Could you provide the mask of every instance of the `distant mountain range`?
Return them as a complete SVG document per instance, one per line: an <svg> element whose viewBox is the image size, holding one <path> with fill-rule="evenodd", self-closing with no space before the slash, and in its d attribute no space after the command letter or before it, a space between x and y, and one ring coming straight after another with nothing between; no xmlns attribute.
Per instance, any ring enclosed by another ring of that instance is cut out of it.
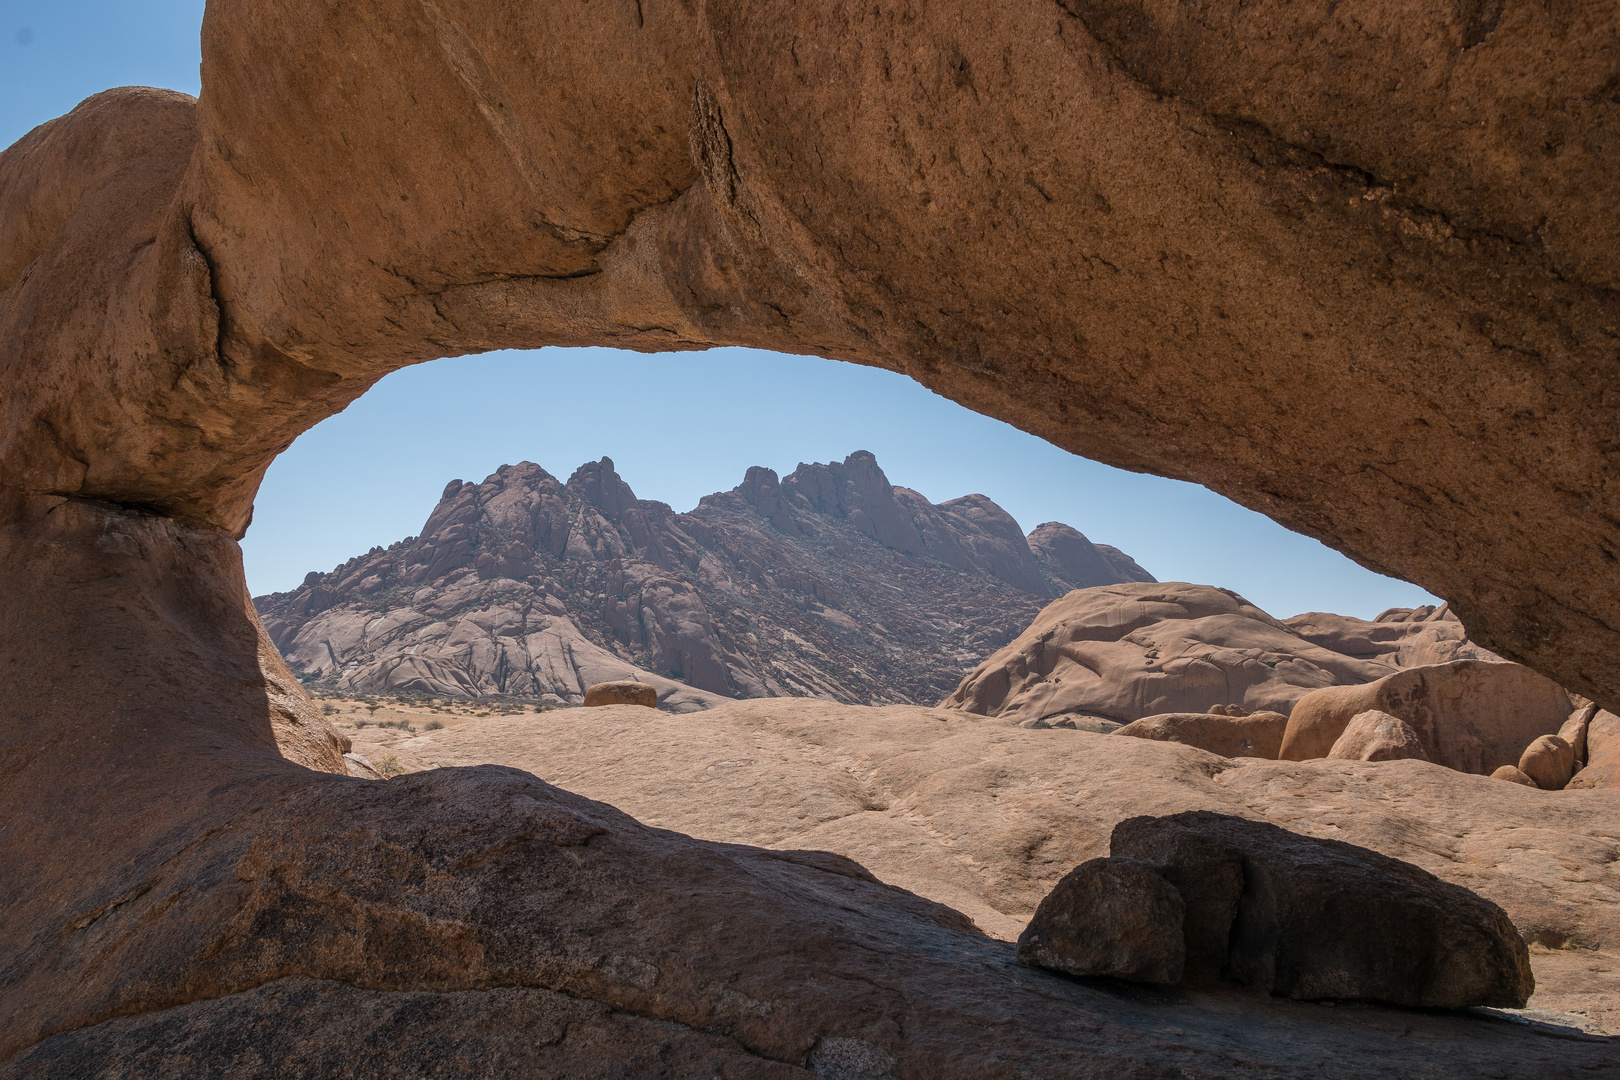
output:
<svg viewBox="0 0 1620 1080"><path fill-rule="evenodd" d="M753 466L737 489L705 497L691 513L677 514L665 503L637 499L607 458L580 466L564 484L533 462L503 466L481 484L451 482L419 535L356 557L327 574L310 573L299 590L254 598L269 633L296 672L331 689L451 696L499 695L577 703L589 683L634 676L657 685L666 708L702 708L724 697L817 696L847 703L937 703L984 658L1019 634L1049 601L1079 587L1155 579L1123 553L1053 521L1025 536L1007 512L979 493L935 505L913 490L891 485L873 455L862 450L837 463L801 465L786 478Z"/></svg>

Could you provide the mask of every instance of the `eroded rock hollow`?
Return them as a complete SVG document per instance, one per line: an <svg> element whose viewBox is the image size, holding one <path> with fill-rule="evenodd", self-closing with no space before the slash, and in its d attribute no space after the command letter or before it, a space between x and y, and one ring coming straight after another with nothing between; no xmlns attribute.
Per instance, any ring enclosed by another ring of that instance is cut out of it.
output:
<svg viewBox="0 0 1620 1080"><path fill-rule="evenodd" d="M558 960L502 934L499 833L490 800L547 808L560 796L501 774L448 775L387 797L340 776L342 747L284 672L246 600L237 548L264 468L292 439L400 365L487 348L589 343L653 350L744 344L884 366L1083 455L1204 484L1448 599L1480 642L1614 708L1620 705L1620 490L1612 483L1620 358L1619 9L1614 2L1158 4L1089 0L828 5L618 0L566 5L462 0L211 0L204 25L202 98L144 89L109 90L0 154L0 587L5 855L0 871L1 1059L45 1037L134 1012L229 996L284 976L347 981L361 992L457 992L519 982L680 1021L781 1063L846 1052L914 1074L950 1075L983 1000L1020 1017L1040 991L1009 974L939 976L935 1025L899 1025L888 998L813 1008L730 989L737 949L652 990L666 963L617 941ZM890 940L921 985L951 920L901 903L871 926L773 908L813 956L825 940ZM329 936L312 938L301 913L340 865L416 855L375 873ZM561 866L594 834L642 835L564 799L533 841ZM455 945L431 973L367 953L391 940ZM1075 1044L1044 1036L1007 1056L1007 1070L1074 1057ZM416 872L435 877L444 903L408 900ZM748 869L720 906L748 912ZM352 813L369 798L392 806L361 828ZM815 866L834 890L879 888ZM685 890L687 870L646 877ZM1442 1049L1436 1067L1471 1067Z"/></svg>

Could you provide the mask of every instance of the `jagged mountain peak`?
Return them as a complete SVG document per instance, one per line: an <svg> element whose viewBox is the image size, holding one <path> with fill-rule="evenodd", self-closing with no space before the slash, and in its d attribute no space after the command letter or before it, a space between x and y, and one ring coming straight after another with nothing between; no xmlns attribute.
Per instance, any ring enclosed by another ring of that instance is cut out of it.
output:
<svg viewBox="0 0 1620 1080"><path fill-rule="evenodd" d="M1060 523L1046 523L1026 538L1008 513L982 493L933 504L915 490L891 484L872 453L859 450L840 462L802 463L783 479L766 466L749 467L737 488L705 497L693 511L678 515L665 503L638 499L607 457L580 465L564 483L532 461L503 466L480 483L450 482L418 536L307 577L301 589L255 600L275 640L298 671L345 686L458 694L500 693L576 700L596 674L658 678L677 704L699 708L714 696L812 695L852 702L937 702L982 657L1017 634L1046 601L1079 585L1153 579L1127 557Z"/></svg>

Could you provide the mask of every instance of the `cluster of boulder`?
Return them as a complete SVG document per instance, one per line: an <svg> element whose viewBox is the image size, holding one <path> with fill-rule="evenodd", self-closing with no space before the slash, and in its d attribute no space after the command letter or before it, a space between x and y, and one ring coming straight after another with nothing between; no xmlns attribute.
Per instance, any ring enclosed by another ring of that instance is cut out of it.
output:
<svg viewBox="0 0 1620 1080"><path fill-rule="evenodd" d="M1567 719L1556 734L1540 735L1527 746L1516 765L1502 765L1491 774L1496 778L1548 790L1616 786L1620 778L1620 717L1588 702Z"/></svg>
<svg viewBox="0 0 1620 1080"><path fill-rule="evenodd" d="M1572 715L1570 696L1553 682L1517 664L1467 659L1403 669L1370 683L1320 688L1302 696L1287 714L1264 710L1250 713L1236 705L1216 705L1204 713L1169 713L1141 718L1114 731L1118 735L1187 744L1224 756L1288 760L1333 759L1358 761L1423 760L1462 772L1491 776L1542 789L1613 786L1620 778L1620 718L1584 701Z"/></svg>
<svg viewBox="0 0 1620 1080"><path fill-rule="evenodd" d="M1231 981L1297 1000L1369 1000L1414 1007L1525 1006L1535 986L1526 945L1503 909L1468 889L1442 881L1418 867L1348 843L1302 836L1266 823L1198 810L1166 817L1135 817L1119 823L1111 835L1110 856L1081 863L1043 900L1017 944L1020 963L1080 976L1099 976L1166 985Z"/></svg>

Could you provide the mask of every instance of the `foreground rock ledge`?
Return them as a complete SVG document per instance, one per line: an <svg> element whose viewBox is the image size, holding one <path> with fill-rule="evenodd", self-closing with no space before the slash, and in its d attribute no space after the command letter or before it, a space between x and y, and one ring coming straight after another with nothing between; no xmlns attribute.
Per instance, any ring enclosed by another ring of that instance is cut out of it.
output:
<svg viewBox="0 0 1620 1080"><path fill-rule="evenodd" d="M642 826L612 808L564 793L515 770L488 766L411 775L385 784L308 774L284 776L270 797L164 859L152 861L117 903L69 910L8 968L6 1053L20 1051L0 1076L109 1075L137 1066L176 1076L182 1049L220 1066L256 1061L279 1075L316 1075L319 1062L366 1045L429 1056L397 1074L419 1076L457 1061L501 1059L559 1077L582 1061L589 1075L653 1075L644 1040L654 1034L678 1059L744 1076L795 1076L833 1041L860 1044L867 1059L893 1062L893 1076L1170 1075L1183 1065L1224 1074L1264 1065L1274 1075L1476 1075L1481 1068L1597 1068L1611 1045L1548 1039L1500 1021L1427 1014L1312 1010L1252 996L1117 994L1017 967L1011 945L980 936L960 914L880 883L840 856L717 845ZM568 1030L562 1040L514 1040L510 1023ZM648 1031L651 1017L674 1025Z"/></svg>

